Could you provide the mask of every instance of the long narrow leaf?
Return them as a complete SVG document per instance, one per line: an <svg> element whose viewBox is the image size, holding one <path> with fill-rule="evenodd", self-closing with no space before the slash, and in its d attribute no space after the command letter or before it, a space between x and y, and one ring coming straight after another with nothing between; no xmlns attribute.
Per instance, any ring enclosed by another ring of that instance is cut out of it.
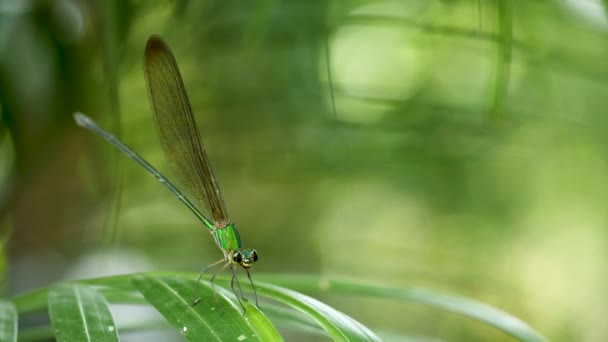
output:
<svg viewBox="0 0 608 342"><path fill-rule="evenodd" d="M317 323L301 313L293 310L283 305L276 304L270 303L264 303L263 307L263 311L272 321L276 326L280 326L287 330L296 331L310 334L314 336L329 336Z"/></svg>
<svg viewBox="0 0 608 342"><path fill-rule="evenodd" d="M200 284L198 296L204 300L194 306L190 306L196 281L181 276L161 275L153 276L141 275L134 278L133 282L149 302L175 327L190 341L282 341L281 337L273 326L259 310L244 300L243 303L247 311L244 316L241 308L232 301L227 299L227 295L222 288L216 287L218 304L215 302L214 295L210 287L205 283Z"/></svg>
<svg viewBox="0 0 608 342"><path fill-rule="evenodd" d="M2 300L0 303L0 341L6 342L17 341L17 327L18 319L17 312L15 306L11 302Z"/></svg>
<svg viewBox="0 0 608 342"><path fill-rule="evenodd" d="M381 339L360 323L348 316L338 311L315 299L294 291L258 281L256 287L259 293L298 310L317 323L336 341L378 341Z"/></svg>
<svg viewBox="0 0 608 342"><path fill-rule="evenodd" d="M17 295L11 299L17 310L20 315L43 311L47 308L47 301L48 289L43 288L41 289L37 289L24 293Z"/></svg>
<svg viewBox="0 0 608 342"><path fill-rule="evenodd" d="M88 286L79 284L64 284L51 289L48 294L48 299L49 313L57 341L118 341L117 330L112 317L108 303L104 297L94 289Z"/></svg>
<svg viewBox="0 0 608 342"><path fill-rule="evenodd" d="M273 283L301 290L313 290L326 292L369 296L418 302L482 322L494 327L522 341L539 342L545 341L544 337L527 324L511 314L486 304L464 297L417 288L395 288L369 284L353 281L331 280L324 277L291 275L289 276L267 276L262 278Z"/></svg>
<svg viewBox="0 0 608 342"><path fill-rule="evenodd" d="M123 275L83 280L79 281L81 284L94 286L98 292L102 293L107 300L112 303L129 304L143 304L145 301L139 292L135 289L131 283L132 274ZM46 310L47 304L48 288L41 288L17 295L11 299L16 307L20 315L29 314Z"/></svg>

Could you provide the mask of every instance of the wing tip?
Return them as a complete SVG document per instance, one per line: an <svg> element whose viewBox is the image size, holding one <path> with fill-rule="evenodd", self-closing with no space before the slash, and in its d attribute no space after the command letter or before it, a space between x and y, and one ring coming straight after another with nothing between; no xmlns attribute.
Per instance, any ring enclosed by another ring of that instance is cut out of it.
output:
<svg viewBox="0 0 608 342"><path fill-rule="evenodd" d="M156 34L153 34L148 38L145 49L145 53L147 54L154 51L163 50L167 50L168 46L164 40L161 36Z"/></svg>

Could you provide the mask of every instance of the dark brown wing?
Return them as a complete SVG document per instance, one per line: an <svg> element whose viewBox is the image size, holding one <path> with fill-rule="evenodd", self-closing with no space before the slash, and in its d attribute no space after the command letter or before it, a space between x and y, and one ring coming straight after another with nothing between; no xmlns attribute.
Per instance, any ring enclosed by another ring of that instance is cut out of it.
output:
<svg viewBox="0 0 608 342"><path fill-rule="evenodd" d="M201 140L200 135L182 79L175 59L169 47L159 36L154 35L149 38L145 49L144 60L144 68L149 96L153 111L158 134L165 153L179 181L184 184L196 199L198 205L208 209L216 227L224 227L229 223L228 214L220 190Z"/></svg>

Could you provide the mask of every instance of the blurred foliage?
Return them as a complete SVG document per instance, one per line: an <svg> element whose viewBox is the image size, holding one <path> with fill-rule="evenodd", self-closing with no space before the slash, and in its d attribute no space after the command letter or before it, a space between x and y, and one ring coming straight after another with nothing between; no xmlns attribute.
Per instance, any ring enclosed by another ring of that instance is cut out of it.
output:
<svg viewBox="0 0 608 342"><path fill-rule="evenodd" d="M605 107L608 87L607 1L591 0L551 1L412 0L408 1L150 1L7 0L0 3L0 212L7 249L9 293L16 293L60 279L160 268L194 271L220 257L213 242L187 210L143 170L96 137L76 127L70 114L77 110L89 114L161 169L168 170L153 127L141 65L145 40L153 33L161 34L171 46L179 64L209 155L233 220L238 226L246 246L256 247L261 256L252 273L306 273L350 277L388 285L429 287L478 299L516 315L554 341L605 341L608 333L602 320L608 313L604 288L606 282L608 173ZM321 298L377 331L434 337L449 340L508 340L502 333L435 309L378 300L329 297Z"/></svg>

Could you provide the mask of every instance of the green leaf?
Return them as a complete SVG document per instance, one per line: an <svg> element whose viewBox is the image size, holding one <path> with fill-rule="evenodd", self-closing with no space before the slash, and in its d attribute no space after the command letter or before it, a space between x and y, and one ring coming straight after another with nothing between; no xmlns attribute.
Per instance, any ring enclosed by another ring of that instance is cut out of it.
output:
<svg viewBox="0 0 608 342"><path fill-rule="evenodd" d="M318 323L334 340L343 341L378 341L381 339L360 323L348 316L315 299L297 292L262 282L256 282L256 288L260 294L267 296L272 299L285 304L303 313L309 318Z"/></svg>
<svg viewBox="0 0 608 342"><path fill-rule="evenodd" d="M141 275L134 278L133 282L149 302L175 327L190 341L281 341L282 339L274 327L261 312L247 301L242 300L247 312L244 316L240 306L227 298L232 295L223 288L216 287L217 295L217 304L215 301L213 292L207 282L202 282L198 292L199 297L205 299L200 303L191 307L193 292L197 281L176 275ZM219 309L216 304L220 305Z"/></svg>
<svg viewBox="0 0 608 342"><path fill-rule="evenodd" d="M125 304L141 304L146 303L140 293L136 290L131 282L132 274L121 275L79 280L78 283L89 285L95 287L98 292L102 293L109 302ZM19 294L12 298L12 301L15 305L20 315L30 314L35 312L39 312L46 309L47 303L48 288L40 288L25 293Z"/></svg>
<svg viewBox="0 0 608 342"><path fill-rule="evenodd" d="M353 281L330 280L324 277L291 275L289 276L267 276L261 277L274 283L302 290L314 290L323 292L349 294L361 296L362 295L418 302L482 322L494 327L522 341L537 342L545 341L544 337L537 332L527 324L516 317L508 313L484 303L479 302L469 298L422 289L414 288L395 288L369 284Z"/></svg>
<svg viewBox="0 0 608 342"><path fill-rule="evenodd" d="M195 284L194 279L196 275L189 273L164 272L137 276L134 283L145 296L147 301L155 305L172 325L178 327L184 334L183 327L188 327L187 332L194 328L195 336L201 336L201 331L195 325L208 324L203 330L202 336L210 331L218 331L224 336L225 330L241 328L239 324L249 325L249 331L255 330L256 338L281 339L275 329L261 313L246 301L242 302L247 307L247 315L243 318L240 307L235 300L230 291L218 286L218 299L224 309L222 317L214 307L217 303L207 282L202 283L200 295L206 300L193 308L189 306ZM412 302L417 302L460 315L494 327L522 341L538 342L546 340L541 335L528 325L510 314L486 304L463 297L424 289L408 288L395 288L344 280L336 280L318 276L294 276L290 275L270 276L257 275L257 279L262 278L272 283L300 290L385 298ZM287 305L287 308L269 303L263 305L263 312L273 317L273 322L299 330L315 334L327 333L336 340L361 339L361 336L369 335L364 339L373 339L377 338L364 327L347 316L316 301L301 294L261 282L255 282L260 296L273 299ZM145 301L132 282L133 274L85 280L82 281L96 288L114 303L141 303ZM13 301L20 314L42 310L46 301L46 290L42 289L16 296ZM218 284L229 284L230 278L218 277ZM188 316L195 316L194 323L183 320ZM226 316L235 321L226 323ZM235 337L248 337L246 333ZM176 293L165 294L168 290ZM172 301L177 301L172 305L167 305ZM295 308L298 312L288 309Z"/></svg>
<svg viewBox="0 0 608 342"><path fill-rule="evenodd" d="M2 300L0 302L0 341L7 342L13 341L17 341L17 326L18 320L17 311L15 307L11 302Z"/></svg>
<svg viewBox="0 0 608 342"><path fill-rule="evenodd" d="M79 284L64 284L50 289L48 296L48 309L56 339L60 341L118 341L117 330L112 317L108 303L104 297L94 289L88 286Z"/></svg>
<svg viewBox="0 0 608 342"><path fill-rule="evenodd" d="M47 306L47 299L48 289L44 288L45 289L38 289L28 292L17 295L12 298L12 303L13 302L18 311L19 315L28 314L45 310Z"/></svg>
<svg viewBox="0 0 608 342"><path fill-rule="evenodd" d="M301 313L283 305L274 304L269 302L263 304L263 311L271 320L277 326L295 331L303 332L319 336L327 336L327 334L317 323Z"/></svg>

